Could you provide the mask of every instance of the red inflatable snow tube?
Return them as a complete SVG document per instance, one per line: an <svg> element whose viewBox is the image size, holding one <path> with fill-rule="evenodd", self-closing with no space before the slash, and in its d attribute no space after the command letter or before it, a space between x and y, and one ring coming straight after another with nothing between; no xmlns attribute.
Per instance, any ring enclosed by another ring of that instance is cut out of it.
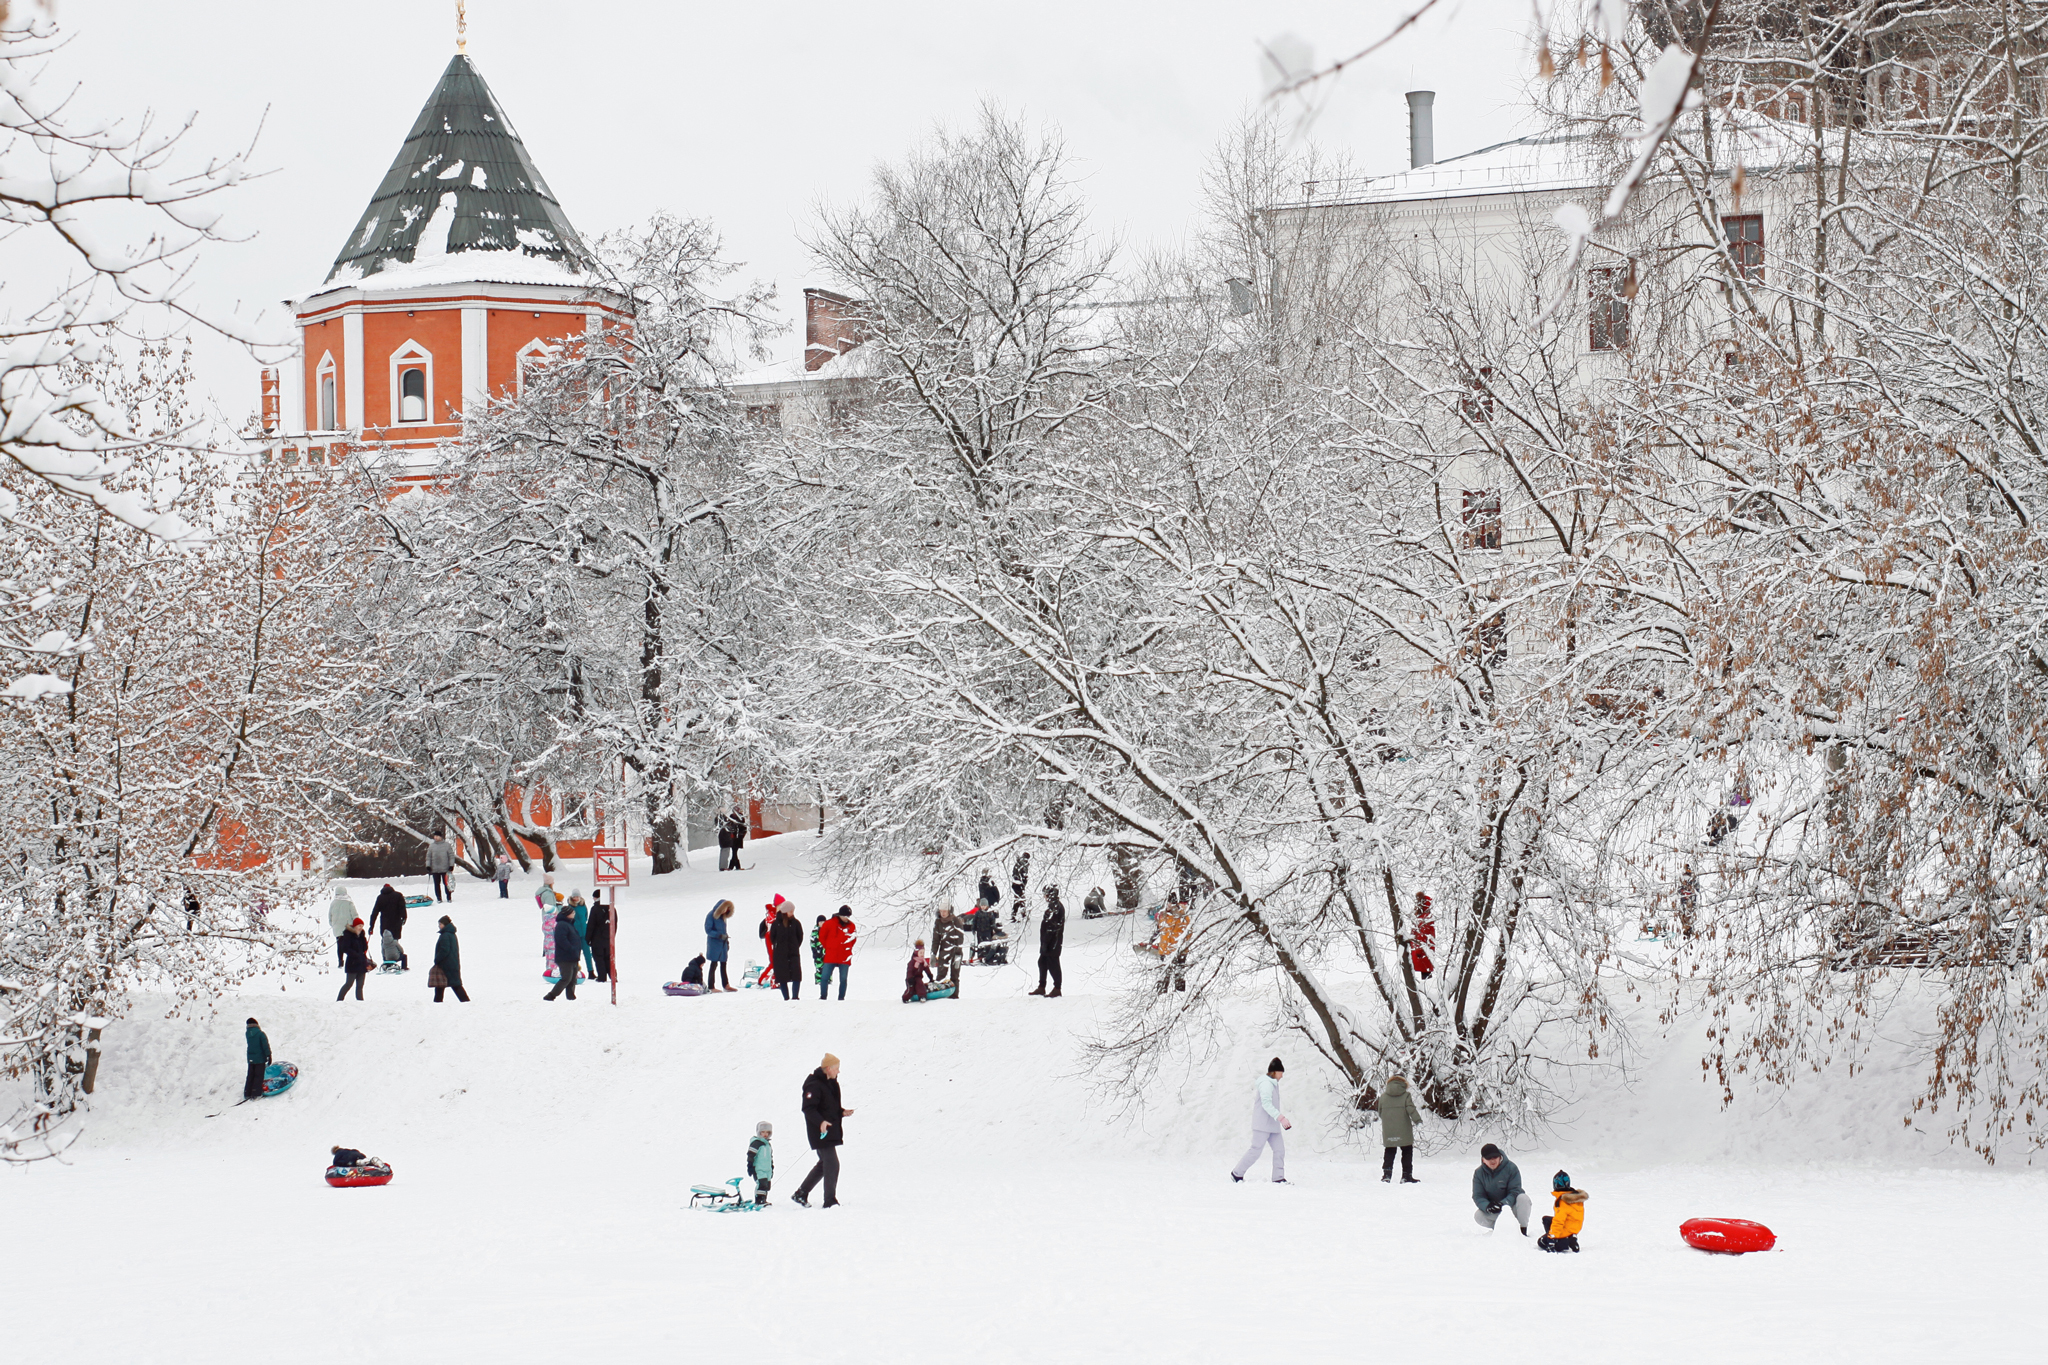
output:
<svg viewBox="0 0 2048 1365"><path fill-rule="evenodd" d="M339 1188L387 1185L393 1179L393 1171L388 1165L376 1164L365 1164L351 1167L330 1167L325 1176L327 1184Z"/></svg>
<svg viewBox="0 0 2048 1365"><path fill-rule="evenodd" d="M1713 1253L1738 1254L1771 1250L1775 1245L1775 1234L1765 1225L1749 1220L1730 1218L1695 1218L1682 1223L1679 1230L1683 1239L1692 1247Z"/></svg>

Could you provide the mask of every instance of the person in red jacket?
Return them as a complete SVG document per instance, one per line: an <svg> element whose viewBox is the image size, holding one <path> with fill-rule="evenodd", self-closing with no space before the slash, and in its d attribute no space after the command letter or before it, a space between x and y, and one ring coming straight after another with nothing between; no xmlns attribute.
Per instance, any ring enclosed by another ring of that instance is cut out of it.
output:
<svg viewBox="0 0 2048 1365"><path fill-rule="evenodd" d="M857 935L857 927L853 919L850 905L842 905L822 926L821 935L824 953L824 974L820 980L820 998L824 999L835 972L838 976L838 999L844 999L852 954Z"/></svg>

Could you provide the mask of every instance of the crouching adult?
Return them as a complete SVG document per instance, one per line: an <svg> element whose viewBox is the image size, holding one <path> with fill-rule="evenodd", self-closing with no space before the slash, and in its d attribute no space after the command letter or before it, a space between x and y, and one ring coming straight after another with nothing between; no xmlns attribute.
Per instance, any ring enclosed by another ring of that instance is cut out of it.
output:
<svg viewBox="0 0 2048 1365"><path fill-rule="evenodd" d="M1523 1236L1527 1236L1533 1204L1524 1190L1519 1170L1496 1145L1489 1143L1481 1148L1481 1164L1473 1171L1472 1198L1475 1205L1475 1222L1489 1230L1493 1229L1502 1210L1507 1208L1513 1212Z"/></svg>

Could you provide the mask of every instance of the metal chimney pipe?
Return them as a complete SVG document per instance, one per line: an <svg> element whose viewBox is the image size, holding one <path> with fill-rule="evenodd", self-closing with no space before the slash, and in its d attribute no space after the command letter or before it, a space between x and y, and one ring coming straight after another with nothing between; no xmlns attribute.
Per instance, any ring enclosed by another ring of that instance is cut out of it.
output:
<svg viewBox="0 0 2048 1365"><path fill-rule="evenodd" d="M1435 160L1433 142L1433 104L1435 92L1420 90L1407 92L1405 97L1410 111L1409 152L1411 169L1432 164Z"/></svg>

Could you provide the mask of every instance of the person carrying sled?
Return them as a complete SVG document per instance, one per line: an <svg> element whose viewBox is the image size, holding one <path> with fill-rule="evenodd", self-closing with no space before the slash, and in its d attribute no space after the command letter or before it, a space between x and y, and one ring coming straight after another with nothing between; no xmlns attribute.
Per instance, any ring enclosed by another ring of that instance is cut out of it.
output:
<svg viewBox="0 0 2048 1365"><path fill-rule="evenodd" d="M1524 1190L1518 1168L1495 1144L1487 1143L1481 1149L1481 1163L1474 1171L1472 1182L1472 1199L1475 1206L1474 1222L1491 1231L1503 1209L1512 1210L1523 1236L1527 1236L1532 1204Z"/></svg>
<svg viewBox="0 0 2048 1365"><path fill-rule="evenodd" d="M364 981L373 968L369 955L369 943L363 920L356 918L341 939L345 980L336 998L338 1002L344 999L352 986L356 999L362 1002Z"/></svg>
<svg viewBox="0 0 2048 1365"><path fill-rule="evenodd" d="M745 1170L755 1183L755 1203L763 1207L769 1204L768 1196L774 1172L772 1146L773 1124L765 1120L757 1123L755 1136L748 1145Z"/></svg>
<svg viewBox="0 0 2048 1365"><path fill-rule="evenodd" d="M925 940L919 939L914 942L913 951L906 969L906 986L903 998L905 1003L915 1000L921 1002L927 1001L932 985L932 973L930 963L925 952Z"/></svg>
<svg viewBox="0 0 2048 1365"><path fill-rule="evenodd" d="M427 850L428 867L432 881L433 898L437 903L444 900L452 902L451 875L455 865L455 851L444 830L438 830Z"/></svg>
<svg viewBox="0 0 2048 1365"><path fill-rule="evenodd" d="M1413 1176L1413 1154L1414 1126L1421 1118L1406 1078L1398 1074L1389 1078L1382 1090L1378 1105L1384 1149L1382 1183L1390 1183L1397 1148L1401 1157L1402 1183L1421 1183Z"/></svg>
<svg viewBox="0 0 2048 1365"><path fill-rule="evenodd" d="M850 905L842 904L821 928L824 953L824 977L821 983L821 1000L836 972L838 983L838 999L844 1001L852 954L857 938L857 929Z"/></svg>
<svg viewBox="0 0 2048 1365"><path fill-rule="evenodd" d="M800 1000L802 996L801 958L805 936L793 902L778 896L777 901L779 912L768 932L773 969L779 991L785 1000Z"/></svg>
<svg viewBox="0 0 2048 1365"><path fill-rule="evenodd" d="M1554 1213L1543 1217L1544 1234L1537 1241L1538 1247L1547 1252L1580 1252L1577 1235L1584 1223L1584 1206L1588 1196L1585 1191L1574 1188L1567 1172L1560 1170L1553 1176Z"/></svg>
<svg viewBox="0 0 2048 1365"><path fill-rule="evenodd" d="M452 989L459 1002L468 1003L469 999L462 981L457 931L449 916L440 916L433 966L427 982L434 990L434 1003L444 1002L444 992Z"/></svg>
<svg viewBox="0 0 2048 1365"><path fill-rule="evenodd" d="M265 1072L272 1059L271 1049L265 1034L254 1017L249 1017L246 1022L245 1034L248 1066L244 1096L245 1100L261 1097L264 1090Z"/></svg>
<svg viewBox="0 0 2048 1365"><path fill-rule="evenodd" d="M1281 1058L1273 1057L1265 1074L1256 1087L1252 1112L1253 1134L1251 1146L1230 1173L1234 1182L1241 1182L1264 1148L1270 1146L1272 1154L1272 1183L1287 1183L1284 1172L1285 1154L1283 1131L1292 1126L1281 1110L1280 1082L1285 1072Z"/></svg>
<svg viewBox="0 0 2048 1365"><path fill-rule="evenodd" d="M566 990L567 998L572 1001L576 1000L575 988L580 958L584 946L582 934L577 930L572 910L565 904L557 913L554 934L554 953L558 974L557 984L542 998L552 1002Z"/></svg>
<svg viewBox="0 0 2048 1365"><path fill-rule="evenodd" d="M960 998L964 941L964 927L948 901L942 904L932 934L935 979L940 983L953 985L955 1000Z"/></svg>
<svg viewBox="0 0 2048 1365"><path fill-rule="evenodd" d="M1043 891L1046 907L1040 926L1038 966L1040 979L1037 988L1029 994L1058 999L1062 994L1061 954L1063 947L1065 912L1058 888L1048 885ZM1052 988L1048 996L1046 981L1050 972Z"/></svg>
<svg viewBox="0 0 2048 1365"><path fill-rule="evenodd" d="M808 1195L822 1179L824 1187L822 1207L829 1208L838 1205L836 1190L839 1173L838 1147L843 1143L843 1119L854 1111L843 1107L838 1079L841 1061L828 1051L818 1068L806 1078L802 1091L802 1106L810 1145L817 1154L816 1164L792 1196L795 1203L808 1209Z"/></svg>
<svg viewBox="0 0 2048 1365"><path fill-rule="evenodd" d="M328 920L336 945L338 970L344 967L341 940L357 917L357 911L344 886L337 889L328 911Z"/></svg>
<svg viewBox="0 0 2048 1365"><path fill-rule="evenodd" d="M736 990L730 985L729 972L727 965L730 948L729 920L736 911L730 899L721 899L707 914L704 925L707 943L704 955L707 969L703 984L709 989L721 987L728 992Z"/></svg>

